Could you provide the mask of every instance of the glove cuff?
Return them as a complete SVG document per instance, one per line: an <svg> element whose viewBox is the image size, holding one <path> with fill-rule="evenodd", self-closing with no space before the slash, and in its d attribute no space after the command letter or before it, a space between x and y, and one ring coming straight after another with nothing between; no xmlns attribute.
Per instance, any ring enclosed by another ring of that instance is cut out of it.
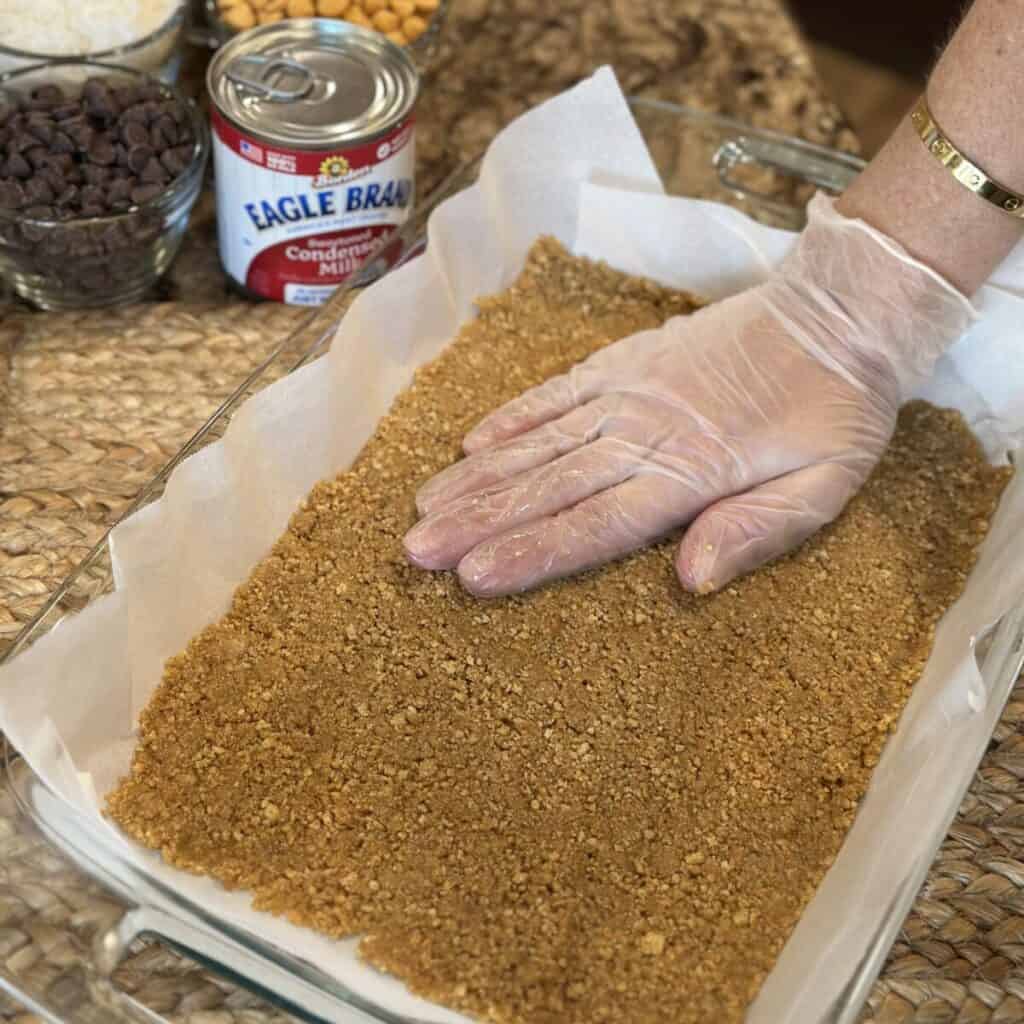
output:
<svg viewBox="0 0 1024 1024"><path fill-rule="evenodd" d="M818 192L808 206L808 225L778 270L780 280L809 300L815 311L813 330L797 330L798 339L814 348L827 344L829 360L843 361L844 349L856 361L888 363L899 383L902 398L906 400L931 373L942 353L979 317L970 300L940 274L908 253L899 243L862 220L842 216L829 196Z"/></svg>

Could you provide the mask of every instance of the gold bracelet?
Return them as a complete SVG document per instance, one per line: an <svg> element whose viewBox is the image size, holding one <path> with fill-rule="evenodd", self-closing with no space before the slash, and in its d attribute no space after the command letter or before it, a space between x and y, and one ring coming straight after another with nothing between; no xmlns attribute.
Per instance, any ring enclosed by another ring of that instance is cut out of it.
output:
<svg viewBox="0 0 1024 1024"><path fill-rule="evenodd" d="M935 121L928 106L926 99L923 95L910 116L915 130L929 151L952 175L961 185L1004 212L1016 217L1024 218L1024 196L995 181L961 152L945 135Z"/></svg>

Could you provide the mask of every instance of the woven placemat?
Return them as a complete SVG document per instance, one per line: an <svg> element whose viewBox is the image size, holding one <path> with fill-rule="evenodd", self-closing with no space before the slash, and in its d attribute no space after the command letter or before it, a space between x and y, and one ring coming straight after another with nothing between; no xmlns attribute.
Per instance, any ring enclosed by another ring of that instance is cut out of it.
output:
<svg viewBox="0 0 1024 1024"><path fill-rule="evenodd" d="M197 210L183 252L152 303L121 310L43 316L0 303L0 649L5 646L138 491L244 377L305 314L300 309L248 303L230 294L217 261L212 209L208 195ZM776 0L561 0L555 12L545 0L456 0L443 51L426 80L420 115L420 183L425 191L460 161L478 153L503 123L605 61L613 63L626 88L745 119L828 144L856 148L834 107L821 96L805 49ZM1024 692L1016 691L959 816L865 1010L863 1020L891 1024L1011 1024L1024 1018ZM0 967L27 965L68 1007L76 1004L67 950L115 912L101 890L58 864L42 885L38 869L51 855L16 832L9 796L0 796ZM253 997L157 946L140 947L118 972L117 983L159 1013L190 1024L262 1024L286 1019ZM0 997L0 1018L32 1021L8 1000Z"/></svg>

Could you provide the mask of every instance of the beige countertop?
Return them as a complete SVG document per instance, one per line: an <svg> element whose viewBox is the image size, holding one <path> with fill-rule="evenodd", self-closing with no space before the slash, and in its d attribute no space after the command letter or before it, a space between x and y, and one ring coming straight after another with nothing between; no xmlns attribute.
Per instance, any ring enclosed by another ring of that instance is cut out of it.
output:
<svg viewBox="0 0 1024 1024"><path fill-rule="evenodd" d="M857 151L857 141L826 94L812 64L808 48L780 0L561 0L453 0L440 53L426 80L419 111L420 174L428 182L482 150L500 127L525 109L566 88L602 64L613 66L626 93L651 96L710 112L724 114L830 146Z"/></svg>

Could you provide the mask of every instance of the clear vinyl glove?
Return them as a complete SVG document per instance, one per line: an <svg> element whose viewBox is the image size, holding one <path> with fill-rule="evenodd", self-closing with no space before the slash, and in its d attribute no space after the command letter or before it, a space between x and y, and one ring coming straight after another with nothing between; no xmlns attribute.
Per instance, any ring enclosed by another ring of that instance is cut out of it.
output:
<svg viewBox="0 0 1024 1024"><path fill-rule="evenodd" d="M421 520L404 538L409 560L424 569L456 569L464 587L478 597L510 594L614 560L688 524L674 564L686 589L706 593L788 551L837 516L869 475L893 434L899 406L975 316L969 301L946 281L865 222L845 218L819 193L809 207L809 223L782 265L766 283L689 315L618 341L490 414L464 440L467 457L427 482L416 496Z"/></svg>

